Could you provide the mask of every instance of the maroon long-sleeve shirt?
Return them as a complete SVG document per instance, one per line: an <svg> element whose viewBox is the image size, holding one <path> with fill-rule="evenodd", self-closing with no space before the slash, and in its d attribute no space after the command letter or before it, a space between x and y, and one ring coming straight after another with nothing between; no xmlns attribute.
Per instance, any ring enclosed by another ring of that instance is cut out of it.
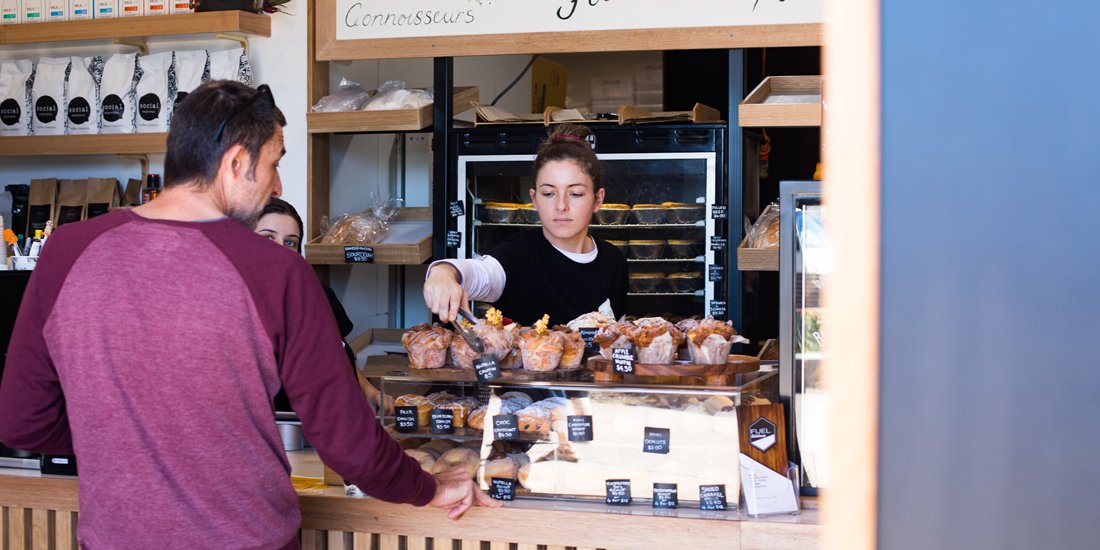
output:
<svg viewBox="0 0 1100 550"><path fill-rule="evenodd" d="M294 541L301 517L273 412L272 399L282 384L302 421L305 434L326 464L375 498L424 506L434 496L435 482L382 430L347 366L331 310L315 275L300 256L259 236L230 219L199 223L147 220L126 209L58 229L48 241L22 301L0 386L0 440L10 447L47 453L76 455L79 463L80 543L91 548L277 548Z"/></svg>

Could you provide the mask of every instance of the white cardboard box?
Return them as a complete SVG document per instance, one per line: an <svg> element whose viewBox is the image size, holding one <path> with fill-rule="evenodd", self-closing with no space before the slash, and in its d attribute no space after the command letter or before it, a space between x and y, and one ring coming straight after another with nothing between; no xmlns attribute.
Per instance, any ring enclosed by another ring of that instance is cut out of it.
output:
<svg viewBox="0 0 1100 550"><path fill-rule="evenodd" d="M84 20L94 18L92 17L94 0L69 0L69 20Z"/></svg>
<svg viewBox="0 0 1100 550"><path fill-rule="evenodd" d="M131 17L142 16L144 13L144 4L143 0L119 0L118 5L118 17Z"/></svg>
<svg viewBox="0 0 1100 550"><path fill-rule="evenodd" d="M175 14L192 13L189 0L170 0L170 13Z"/></svg>
<svg viewBox="0 0 1100 550"><path fill-rule="evenodd" d="M93 0L94 2L93 19L101 19L114 18L118 17L118 0Z"/></svg>
<svg viewBox="0 0 1100 550"><path fill-rule="evenodd" d="M45 21L65 21L69 20L69 7L68 0L47 0L46 4L45 17Z"/></svg>
<svg viewBox="0 0 1100 550"><path fill-rule="evenodd" d="M169 14L169 2L166 0L143 0L144 15L165 15Z"/></svg>
<svg viewBox="0 0 1100 550"><path fill-rule="evenodd" d="M22 23L36 23L45 21L45 12L46 2L43 0L22 0L23 10Z"/></svg>
<svg viewBox="0 0 1100 550"><path fill-rule="evenodd" d="M18 24L23 22L22 0L0 0L0 24Z"/></svg>

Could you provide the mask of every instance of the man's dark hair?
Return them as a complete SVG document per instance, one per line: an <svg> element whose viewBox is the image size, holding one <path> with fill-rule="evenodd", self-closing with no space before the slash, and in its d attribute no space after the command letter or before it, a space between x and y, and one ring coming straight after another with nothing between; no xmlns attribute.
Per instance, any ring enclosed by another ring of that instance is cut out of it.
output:
<svg viewBox="0 0 1100 550"><path fill-rule="evenodd" d="M286 119L273 101L256 101L257 90L235 81L221 80L207 82L193 91L176 107L167 141L167 150L164 166L164 187L190 182L203 186L212 182L225 152L234 145L241 145L251 156L250 174L256 169L262 147L275 134L276 125L286 126ZM219 128L226 121L220 140L215 139ZM250 102L242 111L236 112Z"/></svg>

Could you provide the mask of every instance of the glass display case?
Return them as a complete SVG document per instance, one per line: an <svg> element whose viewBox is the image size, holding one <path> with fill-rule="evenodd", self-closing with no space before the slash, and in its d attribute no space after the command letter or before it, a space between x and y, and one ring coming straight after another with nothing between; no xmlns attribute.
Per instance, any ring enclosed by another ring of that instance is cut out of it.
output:
<svg viewBox="0 0 1100 550"><path fill-rule="evenodd" d="M619 247L628 259L630 279L626 314L639 317L661 315L668 317L712 316L726 319L725 258L725 237L728 233L723 161L725 125L703 125L641 128L593 125L596 149L604 167L605 207L593 216L591 233ZM547 136L545 127L465 130L459 135L455 165L457 197L467 206L453 221L461 237L456 257L471 258L486 253L511 234L540 226L538 216L532 206L529 191L533 186L532 164L539 142Z"/></svg>
<svg viewBox="0 0 1100 550"><path fill-rule="evenodd" d="M609 385L592 382L591 373L571 381L498 381L479 385L474 381L440 380L431 372L408 371L382 378L382 391L397 402L396 414L381 419L386 428L426 469L465 466L489 494L508 500L518 498L584 503L629 504L657 508L666 506L709 511L716 495L724 495L727 511L736 510L739 492L738 405L772 403L778 400L778 370L774 364L752 373L735 375L728 387L624 384ZM439 406L452 425L435 421ZM449 401L466 401L468 406L448 406ZM408 421L414 414L409 404L416 408L417 422Z"/></svg>
<svg viewBox="0 0 1100 550"><path fill-rule="evenodd" d="M825 207L821 202L821 182L781 182L780 189L780 383L781 399L789 411L788 428L791 459L801 466L803 493L816 494L817 489L828 486L829 470L826 442L829 407L829 401L822 362L828 352L827 324L822 307L821 298L828 276L833 270L832 250L824 226Z"/></svg>

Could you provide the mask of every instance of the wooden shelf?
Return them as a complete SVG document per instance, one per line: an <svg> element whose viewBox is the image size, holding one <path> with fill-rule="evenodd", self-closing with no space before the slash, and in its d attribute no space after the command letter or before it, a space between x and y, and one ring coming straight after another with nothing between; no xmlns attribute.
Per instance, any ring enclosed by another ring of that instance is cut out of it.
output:
<svg viewBox="0 0 1100 550"><path fill-rule="evenodd" d="M417 131L433 125L433 105L429 104L419 109L410 109L375 111L307 113L307 131L312 134L325 133L355 133ZM455 114L468 110L472 107L471 103L479 101L479 88L475 87L455 87L452 100L453 110Z"/></svg>
<svg viewBox="0 0 1100 550"><path fill-rule="evenodd" d="M736 250L737 258L737 269L740 271L779 271L779 250L778 246L769 248L745 248L745 241L743 240Z"/></svg>
<svg viewBox="0 0 1100 550"><path fill-rule="evenodd" d="M218 11L212 12L88 20L53 22L0 26L0 45L8 45L87 40L194 34L220 33L227 32L269 37L271 33L271 22L269 16L240 11Z"/></svg>
<svg viewBox="0 0 1100 550"><path fill-rule="evenodd" d="M738 106L738 123L740 127L820 127L822 116L821 76L771 76L764 79Z"/></svg>
<svg viewBox="0 0 1100 550"><path fill-rule="evenodd" d="M34 136L0 137L0 156L57 156L119 154L149 154L166 152L167 133L138 133L133 134L64 135L54 136Z"/></svg>
<svg viewBox="0 0 1100 550"><path fill-rule="evenodd" d="M318 239L305 245L305 255L308 262L314 265L332 265L347 264L345 250L346 246L366 246L373 250L375 264L398 265L412 265L421 264L432 257L432 230L430 221L391 221L386 237L381 243L357 245L329 244L320 244Z"/></svg>

